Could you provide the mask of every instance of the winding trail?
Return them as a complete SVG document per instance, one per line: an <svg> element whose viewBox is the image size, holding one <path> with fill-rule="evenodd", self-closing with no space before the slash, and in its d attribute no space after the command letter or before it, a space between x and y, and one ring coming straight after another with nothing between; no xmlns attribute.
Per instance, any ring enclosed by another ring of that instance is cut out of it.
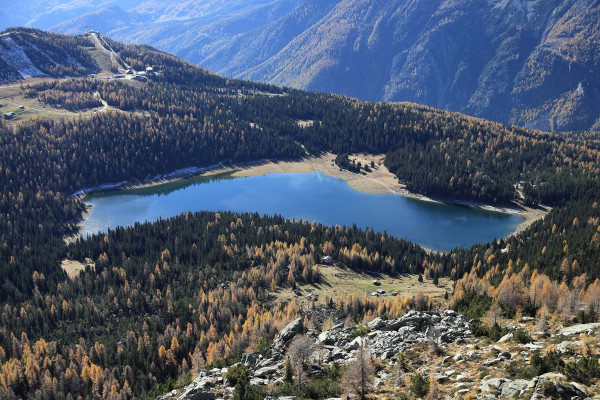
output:
<svg viewBox="0 0 600 400"><path fill-rule="evenodd" d="M111 108L105 100L101 98L101 96L99 92L97 90L94 94L94 98L95 97L102 103L103 107L102 109L98 110L98 112L104 112Z"/></svg>

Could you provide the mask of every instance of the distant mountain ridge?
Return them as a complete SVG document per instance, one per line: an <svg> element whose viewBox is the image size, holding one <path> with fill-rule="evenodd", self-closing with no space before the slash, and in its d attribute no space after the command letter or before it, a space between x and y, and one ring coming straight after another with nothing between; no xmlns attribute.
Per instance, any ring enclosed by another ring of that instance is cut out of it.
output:
<svg viewBox="0 0 600 400"><path fill-rule="evenodd" d="M370 100L409 101L461 112L497 121L550 131L600 129L600 62L599 41L600 1L440 1L399 0L389 1L371 1L345 0L338 2L315 23L307 23L308 27L273 54L255 62L251 55L258 38L268 37L268 32L285 32L288 21L305 10L316 8L311 2L306 2L292 14L261 29L233 39L229 45L201 59L182 54L185 58L220 72L238 77L313 90L340 93Z"/></svg>
<svg viewBox="0 0 600 400"><path fill-rule="evenodd" d="M600 0L337 0L329 1L307 0L196 1L182 0L167 3L138 0L123 2L95 0L90 2L74 1L45 11L29 21L28 25L64 33L79 33L92 24L110 37L124 42L149 44L224 75L318 91L339 93L367 100L409 101L521 126L549 131L600 130ZM56 22L61 13L68 16L63 22Z"/></svg>

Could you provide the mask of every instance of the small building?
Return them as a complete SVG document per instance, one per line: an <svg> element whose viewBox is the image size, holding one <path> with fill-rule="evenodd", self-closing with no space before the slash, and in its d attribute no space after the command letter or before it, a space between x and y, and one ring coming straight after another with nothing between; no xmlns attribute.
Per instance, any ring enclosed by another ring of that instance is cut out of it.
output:
<svg viewBox="0 0 600 400"><path fill-rule="evenodd" d="M19 105L19 109L22 110L24 110L25 107L23 105Z"/></svg>
<svg viewBox="0 0 600 400"><path fill-rule="evenodd" d="M127 71L126 69L126 74L129 75L133 75L135 73L132 69L128 69Z"/></svg>
<svg viewBox="0 0 600 400"><path fill-rule="evenodd" d="M6 119L10 119L14 116L14 112L8 112L4 114L4 118Z"/></svg>
<svg viewBox="0 0 600 400"><path fill-rule="evenodd" d="M302 296L302 293L300 289L296 289L292 290L292 292L293 293L297 296Z"/></svg>
<svg viewBox="0 0 600 400"><path fill-rule="evenodd" d="M137 75L132 78L132 79L140 82L147 82L147 78L145 76Z"/></svg>
<svg viewBox="0 0 600 400"><path fill-rule="evenodd" d="M378 280L373 280L373 285L378 286L382 285L380 284L382 283Z"/></svg>
<svg viewBox="0 0 600 400"><path fill-rule="evenodd" d="M114 74L113 73L113 78L116 79L121 79L125 78L124 74L118 73Z"/></svg>
<svg viewBox="0 0 600 400"><path fill-rule="evenodd" d="M148 67L147 66L145 70L146 72L147 73L152 73L153 71L153 67L149 66Z"/></svg>
<svg viewBox="0 0 600 400"><path fill-rule="evenodd" d="M392 296L396 296L400 293L396 291L395 291L391 293Z"/></svg>
<svg viewBox="0 0 600 400"><path fill-rule="evenodd" d="M332 257L327 255L328 256L324 256L321 258L321 262L326 265L332 265L333 263L333 259Z"/></svg>
<svg viewBox="0 0 600 400"><path fill-rule="evenodd" d="M386 294L386 291L382 289L378 289L377 292L379 295L382 295Z"/></svg>

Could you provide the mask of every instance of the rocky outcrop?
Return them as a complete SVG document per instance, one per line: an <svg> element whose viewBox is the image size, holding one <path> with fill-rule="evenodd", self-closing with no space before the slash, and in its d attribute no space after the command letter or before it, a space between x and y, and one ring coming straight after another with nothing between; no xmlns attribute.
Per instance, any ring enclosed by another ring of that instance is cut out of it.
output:
<svg viewBox="0 0 600 400"><path fill-rule="evenodd" d="M461 315L457 314L453 311L448 310L443 312L425 312L411 311L400 318L388 320L377 318L365 325L370 331L364 339L371 349L373 356L383 359L387 359L417 343L432 342L438 344L449 343L467 337L470 333L468 321ZM348 360L354 358L351 352L359 347L353 339L356 328L343 328L339 325L319 335L325 339L324 347L329 353L325 359Z"/></svg>
<svg viewBox="0 0 600 400"><path fill-rule="evenodd" d="M400 318L385 320L381 318L376 318L368 323L360 326L346 327L340 323L321 333L309 331L305 334L314 340L315 359L320 359L326 365L334 362L347 363L355 359L357 350L363 345L369 345L374 356L383 360L393 359L400 352L418 343L429 343L434 342L441 347L448 343L465 339L470 335L469 324L465 318L451 310L442 312L427 312L411 311ZM274 341L269 352L264 355L249 353L242 356L240 363L249 368L251 384L264 385L281 381L284 370L285 354L286 348L293 339L304 331L303 318L298 318L282 329ZM215 393L222 394L232 393L233 388L229 387L224 377L227 369L216 369L208 371L202 371L187 388L181 391L174 391L159 398L161 400L208 399L215 398ZM318 374L325 368L316 362L312 367L313 373ZM366 335L358 336L359 332Z"/></svg>
<svg viewBox="0 0 600 400"><path fill-rule="evenodd" d="M186 387L181 391L174 390L164 395L157 397L157 400L185 400L212 400L217 399L214 390L217 387L224 387L224 380L223 376L227 369L214 369L209 371L210 370L201 371L199 375L195 378L191 384Z"/></svg>
<svg viewBox="0 0 600 400"><path fill-rule="evenodd" d="M301 317L300 317L293 321L280 331L278 335L273 344L274 349L283 350L287 344L290 340L304 329L303 321Z"/></svg>
<svg viewBox="0 0 600 400"><path fill-rule="evenodd" d="M559 332L560 335L565 336L578 335L584 333L589 333L594 331L600 328L600 323L589 323L587 324L580 324L574 325L561 329Z"/></svg>
<svg viewBox="0 0 600 400"><path fill-rule="evenodd" d="M565 375L554 373L547 373L529 380L519 379L513 380L505 378L484 378L480 385L480 389L484 394L485 398L519 398L527 393L533 393L530 400L541 400L549 398L558 399L583 399L588 396L586 388L579 384L574 382L567 383Z"/></svg>
<svg viewBox="0 0 600 400"><path fill-rule="evenodd" d="M597 392L594 385L587 386L573 381L572 375L550 372L528 379L518 379L521 375L509 375L509 367L521 368L531 364L531 357L538 352L542 354L554 349L566 358L577 359L590 349L590 340L575 335L593 331L597 324L575 325L555 335L534 335L539 341L522 344L515 339L515 331L492 343L488 340L471 335L470 324L465 317L450 310L437 312L410 311L401 317L392 319L376 318L364 324L349 327L339 323L320 333L306 328L302 318L295 319L281 330L269 350L264 354L248 353L241 357L240 363L248 368L251 385L276 385L283 382L284 366L290 344L300 335L305 335L314 343L312 360L308 364L306 373L312 379L326 372L326 367L335 363L343 365L354 361L361 346L367 345L382 368L377 371L373 379L373 387L376 393L396 384L399 374L424 373L431 377L452 398L461 398L469 393L477 399L511 399L515 398L533 400L558 399L582 400L596 396ZM200 372L190 385L183 389L166 394L159 400L212 399L231 398L234 391L225 378L228 368ZM322 318L324 310L318 309L307 311L309 317ZM549 347L547 339L560 338L560 342ZM563 333L574 337L559 338ZM535 321L525 321L533 326ZM526 328L522 322L520 329Z"/></svg>

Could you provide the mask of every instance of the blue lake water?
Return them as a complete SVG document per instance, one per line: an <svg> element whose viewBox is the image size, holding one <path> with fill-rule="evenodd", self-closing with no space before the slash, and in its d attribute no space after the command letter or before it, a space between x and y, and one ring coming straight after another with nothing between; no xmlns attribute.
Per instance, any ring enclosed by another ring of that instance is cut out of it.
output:
<svg viewBox="0 0 600 400"><path fill-rule="evenodd" d="M93 206L90 216L84 221L84 236L119 226L132 225L136 222L152 221L178 215L187 211L222 211L255 212L262 214L279 214L289 219L314 221L328 225L356 225L363 228L367 227L415 242L425 247L439 251L448 251L457 247L465 247L510 235L523 220L520 216L503 214L468 208L416 200L393 194L370 194L354 190L345 181L316 172L306 173L272 174L245 178L233 178L227 175L210 178L202 177L189 179L152 187L92 194L85 200Z"/></svg>

